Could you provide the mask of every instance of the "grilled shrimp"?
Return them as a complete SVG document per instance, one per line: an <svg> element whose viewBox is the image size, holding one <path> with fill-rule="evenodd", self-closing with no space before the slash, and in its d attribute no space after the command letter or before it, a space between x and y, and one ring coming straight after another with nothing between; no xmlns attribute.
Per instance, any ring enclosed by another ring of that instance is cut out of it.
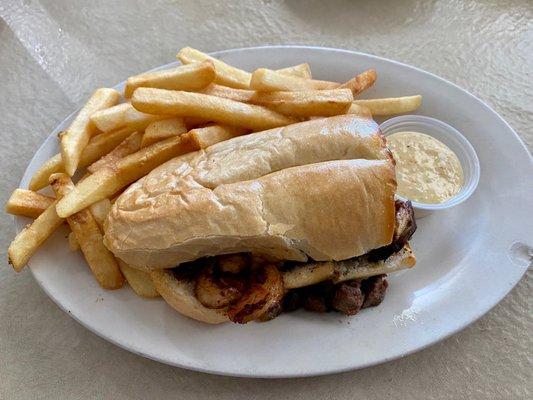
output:
<svg viewBox="0 0 533 400"><path fill-rule="evenodd" d="M254 271L248 288L241 297L229 306L227 312L228 317L235 323L245 323L257 319L263 315L274 306L281 301L284 293L283 282L282 277L276 266L269 264Z"/></svg>
<svg viewBox="0 0 533 400"><path fill-rule="evenodd" d="M231 302L235 301L242 296L244 285L242 281L237 278L221 275L219 278L215 276L213 266L205 267L197 278L195 286L195 294L197 298L205 307L213 309L219 309L228 306Z"/></svg>

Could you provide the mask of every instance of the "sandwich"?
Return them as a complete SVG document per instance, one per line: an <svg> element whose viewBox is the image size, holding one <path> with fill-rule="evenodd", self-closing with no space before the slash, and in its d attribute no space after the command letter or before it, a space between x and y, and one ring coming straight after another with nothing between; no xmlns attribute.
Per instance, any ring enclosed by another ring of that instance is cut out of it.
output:
<svg viewBox="0 0 533 400"><path fill-rule="evenodd" d="M104 243L119 258L136 268L149 271L157 290L169 305L185 316L208 323L263 321L300 307L321 312L333 310L352 316L364 308L379 305L388 286L386 274L415 266L415 257L408 242L417 227L410 203L395 199L396 187L394 160L375 121L351 115L343 115L329 118L317 119L234 138L195 152L172 159L132 185L116 200L105 223Z"/></svg>

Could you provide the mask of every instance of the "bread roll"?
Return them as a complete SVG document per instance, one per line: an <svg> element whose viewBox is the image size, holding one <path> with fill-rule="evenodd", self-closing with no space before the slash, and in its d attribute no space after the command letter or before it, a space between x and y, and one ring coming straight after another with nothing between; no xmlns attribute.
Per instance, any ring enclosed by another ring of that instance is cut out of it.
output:
<svg viewBox="0 0 533 400"><path fill-rule="evenodd" d="M205 323L216 324L229 321L225 309L219 310L206 308L198 301L194 293L194 281L180 280L176 279L172 271L166 270L158 270L150 273L151 277L158 292L169 305L181 314L188 317Z"/></svg>
<svg viewBox="0 0 533 400"><path fill-rule="evenodd" d="M390 243L394 228L394 196L396 185L390 155L375 122L354 116L338 116L289 126L236 138L172 160L156 169L126 190L114 204L105 226L105 243L118 257L138 268L169 268L201 257L247 251L263 254L278 259L306 261L309 257L317 261L342 260L363 254L370 250Z"/></svg>

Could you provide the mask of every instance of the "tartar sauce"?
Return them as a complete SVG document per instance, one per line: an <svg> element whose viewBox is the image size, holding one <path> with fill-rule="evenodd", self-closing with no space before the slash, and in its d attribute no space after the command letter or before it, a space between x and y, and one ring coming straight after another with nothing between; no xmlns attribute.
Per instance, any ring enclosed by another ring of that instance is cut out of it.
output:
<svg viewBox="0 0 533 400"><path fill-rule="evenodd" d="M464 180L462 167L459 160L453 151L444 144L431 136L417 132L397 132L387 137L387 143L396 161L396 175L398 186L397 193L408 199L423 203L435 204L443 202L452 197L460 191Z"/></svg>

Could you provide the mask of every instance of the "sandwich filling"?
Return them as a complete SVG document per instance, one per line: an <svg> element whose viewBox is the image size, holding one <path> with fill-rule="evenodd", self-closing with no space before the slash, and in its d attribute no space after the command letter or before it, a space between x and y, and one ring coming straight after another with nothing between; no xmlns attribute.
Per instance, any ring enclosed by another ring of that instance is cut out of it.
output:
<svg viewBox="0 0 533 400"><path fill-rule="evenodd" d="M386 277L387 273L414 266L414 258L407 242L417 229L413 210L410 201L395 200L395 227L392 242L385 246L372 250L364 255L341 261L314 262L300 262L272 260L257 254L241 253L202 258L198 260L182 264L171 271L177 280L190 282L194 287L194 296L206 308L218 310L235 323L245 323L253 320L262 321L270 320L281 313L303 308L309 311L320 312L336 311L348 315L355 315L362 309L379 305L383 300L388 284Z"/></svg>

